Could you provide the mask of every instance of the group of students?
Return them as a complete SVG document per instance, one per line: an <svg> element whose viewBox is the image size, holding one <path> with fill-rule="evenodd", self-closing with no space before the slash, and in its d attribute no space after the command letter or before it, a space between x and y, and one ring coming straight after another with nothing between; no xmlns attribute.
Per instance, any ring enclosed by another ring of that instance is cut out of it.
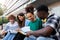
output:
<svg viewBox="0 0 60 40"><path fill-rule="evenodd" d="M48 11L49 11L48 6L45 5L41 5L38 8L35 9L37 10L37 16L38 16L38 18L34 15L34 7L31 5L26 7L25 9L26 10L26 17L25 16L24 13L20 13L17 15L17 21L16 21L16 17L14 15L11 15L8 17L9 22L6 24L5 28L3 29L3 31L2 31L2 35L5 35L5 37L3 38L3 40L58 40L58 38L55 38L55 36L57 32L56 32L56 29L58 27L58 24L59 24L59 19L60 19L60 17L56 16L55 14L51 14L50 16ZM21 30L20 29L26 26L26 27L29 27L30 26L30 29L31 31L28 31L26 34L26 35L24 35L20 33ZM43 22L42 19L44 20L44 19L47 19L46 22ZM26 17L27 17L27 18ZM7 33L7 34L6 33ZM6 35L5 34L6 34Z"/></svg>

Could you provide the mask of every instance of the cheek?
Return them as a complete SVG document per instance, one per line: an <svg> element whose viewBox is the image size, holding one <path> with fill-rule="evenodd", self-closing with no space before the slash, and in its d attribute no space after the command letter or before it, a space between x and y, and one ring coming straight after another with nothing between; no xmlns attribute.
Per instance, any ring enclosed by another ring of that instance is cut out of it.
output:
<svg viewBox="0 0 60 40"><path fill-rule="evenodd" d="M20 18L18 19L22 21L24 19Z"/></svg>
<svg viewBox="0 0 60 40"><path fill-rule="evenodd" d="M34 18L30 17L27 19L31 20Z"/></svg>
<svg viewBox="0 0 60 40"><path fill-rule="evenodd" d="M44 16L40 14L37 16L42 17Z"/></svg>
<svg viewBox="0 0 60 40"><path fill-rule="evenodd" d="M20 18L18 19L22 21L25 19L22 17Z"/></svg>
<svg viewBox="0 0 60 40"><path fill-rule="evenodd" d="M21 20L21 18L18 19Z"/></svg>
<svg viewBox="0 0 60 40"><path fill-rule="evenodd" d="M38 14L37 16L39 17L42 16Z"/></svg>
<svg viewBox="0 0 60 40"><path fill-rule="evenodd" d="M33 15L29 14L28 13L27 17L30 21L31 20L35 17Z"/></svg>
<svg viewBox="0 0 60 40"><path fill-rule="evenodd" d="M21 17L22 20L25 18Z"/></svg>

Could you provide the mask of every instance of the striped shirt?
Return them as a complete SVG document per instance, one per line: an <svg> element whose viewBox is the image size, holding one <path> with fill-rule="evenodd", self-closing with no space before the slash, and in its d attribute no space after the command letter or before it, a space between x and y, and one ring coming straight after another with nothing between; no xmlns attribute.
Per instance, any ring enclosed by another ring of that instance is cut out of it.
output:
<svg viewBox="0 0 60 40"><path fill-rule="evenodd" d="M52 14L47 17L47 21L44 25L45 27L49 26L53 28L54 30L55 28L56 33L54 34L55 36L57 32L59 33L59 31L57 31L58 27L59 25L60 17L55 15L56 14ZM52 34L51 36L53 36Z"/></svg>

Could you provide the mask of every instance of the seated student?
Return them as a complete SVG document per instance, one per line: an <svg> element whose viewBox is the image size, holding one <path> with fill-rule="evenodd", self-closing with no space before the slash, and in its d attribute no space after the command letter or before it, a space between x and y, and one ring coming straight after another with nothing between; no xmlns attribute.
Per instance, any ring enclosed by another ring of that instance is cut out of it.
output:
<svg viewBox="0 0 60 40"><path fill-rule="evenodd" d="M36 31L30 32L28 32L26 36L34 35L35 36L39 36L35 39L38 40L59 40L53 37L56 36L56 30L58 27L59 22L60 20L59 21L60 17L58 16L57 16L54 14L49 15L48 11L48 7L46 5L42 5L38 7L37 10L38 14L37 14L39 18L43 19L47 18L47 20L44 26L45 27L41 29ZM28 37L28 39L29 39L29 38ZM31 40L31 39L30 38L30 40Z"/></svg>
<svg viewBox="0 0 60 40"><path fill-rule="evenodd" d="M13 40L14 37L17 32L16 31L17 27L18 29L18 24L15 20L17 19L14 18L17 18L13 15L10 15L8 18L9 21L6 25L2 32L2 36L3 35L6 33L7 33L5 37L4 36L3 40Z"/></svg>
<svg viewBox="0 0 60 40"><path fill-rule="evenodd" d="M42 28L42 23L41 19L37 19L34 14L34 7L33 6L29 6L25 8L27 9L26 10L27 14L26 15L29 20L30 20L29 27L30 25L30 30L32 31L36 31ZM23 40L30 40L28 38L32 39L33 40L32 36L33 38L32 34L30 37L27 37Z"/></svg>
<svg viewBox="0 0 60 40"><path fill-rule="evenodd" d="M30 21L26 19L25 20L25 16L24 13L20 13L17 15L17 19L19 27L20 27L18 30L18 32L14 38L13 40L23 40L25 37L25 35L24 35L19 32L20 28L21 28L27 26L28 26L28 25Z"/></svg>

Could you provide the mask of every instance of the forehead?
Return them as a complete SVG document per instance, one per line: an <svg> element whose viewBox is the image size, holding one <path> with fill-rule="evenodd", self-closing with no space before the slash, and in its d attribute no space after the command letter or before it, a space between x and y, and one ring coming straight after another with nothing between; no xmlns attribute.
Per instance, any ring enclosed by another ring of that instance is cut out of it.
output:
<svg viewBox="0 0 60 40"><path fill-rule="evenodd" d="M25 17L23 16L17 16L20 17Z"/></svg>
<svg viewBox="0 0 60 40"><path fill-rule="evenodd" d="M40 11L36 13L39 15L46 15L48 13L44 11Z"/></svg>
<svg viewBox="0 0 60 40"><path fill-rule="evenodd" d="M9 18L9 20L15 20L13 18Z"/></svg>
<svg viewBox="0 0 60 40"><path fill-rule="evenodd" d="M27 17L28 16L34 15L31 13L27 13Z"/></svg>

